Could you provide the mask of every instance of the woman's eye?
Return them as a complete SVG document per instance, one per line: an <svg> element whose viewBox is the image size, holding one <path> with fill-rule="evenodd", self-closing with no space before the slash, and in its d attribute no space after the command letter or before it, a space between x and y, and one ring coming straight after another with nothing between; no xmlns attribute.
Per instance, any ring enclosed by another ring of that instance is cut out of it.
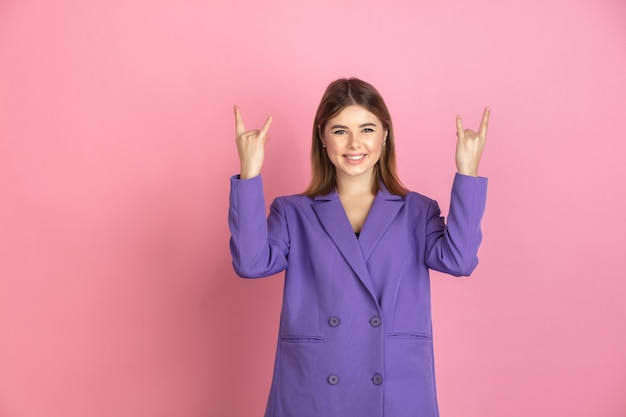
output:
<svg viewBox="0 0 626 417"><path fill-rule="evenodd" d="M368 133L374 132L374 130L370 128L365 128L363 131L363 132Z"/></svg>
<svg viewBox="0 0 626 417"><path fill-rule="evenodd" d="M344 130L337 130L332 132L334 133L332 134L344 134L348 133Z"/></svg>

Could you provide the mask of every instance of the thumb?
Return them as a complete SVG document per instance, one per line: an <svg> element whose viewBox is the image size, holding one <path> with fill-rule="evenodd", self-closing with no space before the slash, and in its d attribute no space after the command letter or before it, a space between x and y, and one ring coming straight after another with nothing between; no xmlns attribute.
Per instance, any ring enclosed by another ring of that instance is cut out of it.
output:
<svg viewBox="0 0 626 417"><path fill-rule="evenodd" d="M272 116L269 116L266 121L259 133L259 135L264 141L265 143L268 139L269 141L269 136L268 132L272 122Z"/></svg>

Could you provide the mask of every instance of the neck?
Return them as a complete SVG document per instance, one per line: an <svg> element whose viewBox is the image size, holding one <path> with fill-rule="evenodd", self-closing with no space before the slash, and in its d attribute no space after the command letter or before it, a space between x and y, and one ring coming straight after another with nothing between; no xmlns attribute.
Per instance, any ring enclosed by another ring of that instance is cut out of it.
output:
<svg viewBox="0 0 626 417"><path fill-rule="evenodd" d="M337 177L337 191L340 196L349 196L372 195L373 182L375 178L372 174L371 176L345 177Z"/></svg>

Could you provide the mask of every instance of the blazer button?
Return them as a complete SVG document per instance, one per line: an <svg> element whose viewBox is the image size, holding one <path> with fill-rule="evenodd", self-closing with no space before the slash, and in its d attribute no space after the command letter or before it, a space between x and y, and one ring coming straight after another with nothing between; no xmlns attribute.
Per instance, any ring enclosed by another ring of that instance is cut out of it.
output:
<svg viewBox="0 0 626 417"><path fill-rule="evenodd" d="M341 322L340 318L335 316L333 316L329 318L329 325L332 327L338 327Z"/></svg>
<svg viewBox="0 0 626 417"><path fill-rule="evenodd" d="M381 385L383 382L383 378L381 374L377 373L373 376L372 381L375 385Z"/></svg>
<svg viewBox="0 0 626 417"><path fill-rule="evenodd" d="M332 374L328 376L327 380L330 385L337 385L339 382L339 378L337 375L333 374Z"/></svg>
<svg viewBox="0 0 626 417"><path fill-rule="evenodd" d="M382 321L381 317L375 316L370 319L370 325L373 327L378 327L381 325Z"/></svg>

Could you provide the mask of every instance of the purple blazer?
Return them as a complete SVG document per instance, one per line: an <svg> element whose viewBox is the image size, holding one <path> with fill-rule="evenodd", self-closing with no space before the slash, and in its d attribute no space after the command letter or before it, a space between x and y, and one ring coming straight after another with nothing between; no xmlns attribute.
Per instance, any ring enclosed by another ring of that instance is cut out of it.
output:
<svg viewBox="0 0 626 417"><path fill-rule="evenodd" d="M247 278L265 277L286 270L283 301L273 378L265 417L438 417L433 356L429 268L458 276L469 275L478 263L476 254L482 237L480 223L485 208L487 180L456 174L452 190L450 210L446 226L435 201L412 191L404 197L391 194L383 187L376 197L358 239L352 229L336 192L315 198L298 195L280 197L273 201L267 220L261 176L244 181L232 176L229 215L233 266L239 276Z"/></svg>

